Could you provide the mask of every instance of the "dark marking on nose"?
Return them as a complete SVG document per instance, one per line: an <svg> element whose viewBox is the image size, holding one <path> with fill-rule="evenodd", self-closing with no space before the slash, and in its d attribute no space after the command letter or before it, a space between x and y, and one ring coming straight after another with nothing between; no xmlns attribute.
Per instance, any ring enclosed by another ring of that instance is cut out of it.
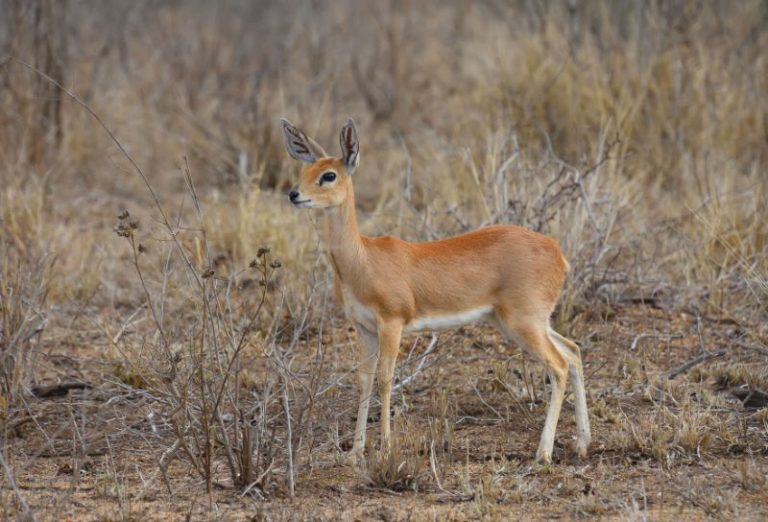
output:
<svg viewBox="0 0 768 522"><path fill-rule="evenodd" d="M299 196L299 192L296 190L291 190L289 194L289 198L292 202L296 200Z"/></svg>

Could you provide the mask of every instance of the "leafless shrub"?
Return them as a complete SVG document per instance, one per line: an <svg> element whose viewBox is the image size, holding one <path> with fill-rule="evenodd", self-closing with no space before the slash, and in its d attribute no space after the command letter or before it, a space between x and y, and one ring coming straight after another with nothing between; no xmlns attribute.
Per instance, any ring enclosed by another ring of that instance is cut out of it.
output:
<svg viewBox="0 0 768 522"><path fill-rule="evenodd" d="M194 469L206 482L209 493L217 478L215 474L218 458L224 458L232 485L239 488L252 487L269 473L272 441L265 419L273 402L276 381L267 377L262 384L261 396L254 396L243 386L245 366L242 353L247 350L258 350L268 332L264 327L263 316L273 272L280 267L280 262L272 258L268 247L259 249L248 267L227 277L218 276L206 246L193 253L187 252L181 243L173 243L164 254L165 262L158 281L149 280L145 267L148 248L140 241L139 224L125 211L119 217L114 232L127 241L138 280L145 293L145 301L155 328L144 354L129 358L125 363L139 368L147 390L161 398L164 405L167 427L174 437L173 445L159 458L163 474L170 459L178 452L185 456ZM171 301L169 287L179 283L178 276L186 277L192 286L191 302ZM200 229L200 234L192 238L192 245L206 245L205 229ZM186 176L197 213L201 212L189 175ZM172 302L182 309L175 313L168 309ZM175 228L166 232L175 235L179 230ZM179 343L179 335L187 340ZM180 273L173 267L182 266Z"/></svg>

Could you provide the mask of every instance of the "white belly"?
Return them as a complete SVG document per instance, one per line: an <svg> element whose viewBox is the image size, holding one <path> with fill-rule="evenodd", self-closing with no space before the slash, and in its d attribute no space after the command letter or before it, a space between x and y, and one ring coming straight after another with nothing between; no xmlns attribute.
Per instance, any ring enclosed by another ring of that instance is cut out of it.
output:
<svg viewBox="0 0 768 522"><path fill-rule="evenodd" d="M493 311L493 307L487 306L455 313L417 317L403 327L404 333L420 331L436 331L460 327L487 318ZM377 331L376 317L372 310L361 303L355 296L353 292L343 288L345 311L349 319L363 326L368 330L373 332Z"/></svg>
<svg viewBox="0 0 768 522"><path fill-rule="evenodd" d="M473 323L485 318L493 311L493 307L488 306L479 308L466 310L458 313L429 316L424 316L416 318L406 325L404 329L405 333L410 332L428 330L441 330L460 327L468 324Z"/></svg>

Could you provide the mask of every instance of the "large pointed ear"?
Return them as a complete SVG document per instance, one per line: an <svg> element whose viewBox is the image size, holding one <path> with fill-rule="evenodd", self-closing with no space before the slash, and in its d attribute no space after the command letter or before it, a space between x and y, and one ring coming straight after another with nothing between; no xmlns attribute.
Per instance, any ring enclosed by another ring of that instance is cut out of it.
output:
<svg viewBox="0 0 768 522"><path fill-rule="evenodd" d="M282 129L286 147L290 156L297 160L312 163L316 162L320 158L328 156L320 145L302 131L293 125L285 119L281 119Z"/></svg>
<svg viewBox="0 0 768 522"><path fill-rule="evenodd" d="M340 136L340 142L342 154L342 161L345 165L349 174L352 174L359 164L360 159L359 148L359 143L356 130L355 125L352 119L349 119L342 129Z"/></svg>

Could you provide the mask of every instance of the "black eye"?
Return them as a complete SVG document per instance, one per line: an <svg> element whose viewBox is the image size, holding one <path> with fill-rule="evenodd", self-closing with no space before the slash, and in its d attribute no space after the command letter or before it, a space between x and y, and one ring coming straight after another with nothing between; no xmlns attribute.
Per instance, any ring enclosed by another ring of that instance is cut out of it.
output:
<svg viewBox="0 0 768 522"><path fill-rule="evenodd" d="M320 179L320 183L321 185L326 182L333 182L336 178L336 173L332 172L327 172L323 173Z"/></svg>

